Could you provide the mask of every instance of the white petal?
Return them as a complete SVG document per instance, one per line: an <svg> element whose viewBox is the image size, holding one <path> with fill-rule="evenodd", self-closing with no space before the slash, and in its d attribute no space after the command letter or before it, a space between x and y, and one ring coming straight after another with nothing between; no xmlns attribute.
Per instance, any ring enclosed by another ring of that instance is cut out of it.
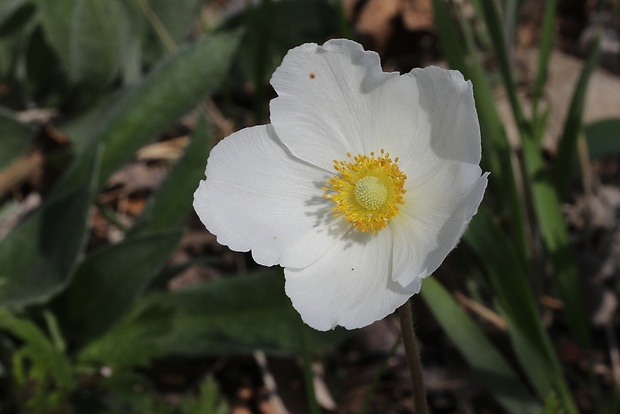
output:
<svg viewBox="0 0 620 414"><path fill-rule="evenodd" d="M399 213L390 223L393 234L394 251L393 278L406 288L419 285L420 279L428 276L436 270L451 250L455 247L481 202L487 185L487 173L480 177L480 167L461 163L451 163L450 168L445 168L410 190L406 195L405 204Z"/></svg>
<svg viewBox="0 0 620 414"><path fill-rule="evenodd" d="M280 139L295 156L331 171L334 159L342 160L346 158L346 153L361 154L380 150L368 145L375 142L374 131L368 129L374 118L373 92L385 82L398 77L398 73L386 73L381 70L379 56L374 52L364 51L360 44L348 40L339 39L328 41L322 47L315 44L305 44L289 51L271 79L271 83L279 96L271 101L270 107L272 123Z"/></svg>
<svg viewBox="0 0 620 414"><path fill-rule="evenodd" d="M442 160L458 161L476 165L480 163L481 155L481 144L479 124L473 96L473 88L471 82L465 81L460 71L446 70L435 67L429 67L422 69L414 69L407 76L415 79L419 96L419 106L426 115L425 122L420 122L416 134L429 142L433 153Z"/></svg>
<svg viewBox="0 0 620 414"><path fill-rule="evenodd" d="M329 252L311 265L303 269L285 268L286 283L285 287L287 295L291 298L293 305L307 324L318 330L328 330L340 325L348 329L360 328L385 317L399 307L413 294L419 290L419 286L411 286L406 290L399 284L394 282L391 276L392 248L392 235L389 227L375 234L352 231L340 239Z"/></svg>
<svg viewBox="0 0 620 414"><path fill-rule="evenodd" d="M194 207L198 215L209 231L217 236L218 242L236 251L251 251L256 263L269 266L279 263L282 256L287 256L286 264L302 267L320 257L342 234L338 235L334 228L338 228L330 214L324 214L331 206L331 201L323 199L321 188L329 174L292 156L278 139L270 125L243 129L220 142L211 152L206 169L207 180L201 182L194 195ZM301 240L312 239L314 233L319 233L320 242L311 250L306 249L303 255L295 254L300 248L287 255L286 250Z"/></svg>
<svg viewBox="0 0 620 414"><path fill-rule="evenodd" d="M455 161L475 165L479 164L481 156L480 131L471 83L465 81L459 72L432 67L421 69L415 69L409 73L386 83L373 92L373 122L367 129L372 130L376 141L375 148L384 149L391 154L393 158L398 157L401 170L407 175L409 183L418 180L425 180L428 175L433 173L447 161Z"/></svg>

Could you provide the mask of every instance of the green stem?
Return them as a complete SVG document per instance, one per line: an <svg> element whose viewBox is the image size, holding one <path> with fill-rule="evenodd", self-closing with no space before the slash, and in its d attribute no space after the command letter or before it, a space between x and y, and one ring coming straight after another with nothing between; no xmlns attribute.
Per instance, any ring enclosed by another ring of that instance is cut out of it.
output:
<svg viewBox="0 0 620 414"><path fill-rule="evenodd" d="M428 410L426 400L426 395L424 386L423 375L417 342L413 325L412 309L409 299L398 309L401 327L401 332L406 353L412 382L412 386L415 414L427 414Z"/></svg>

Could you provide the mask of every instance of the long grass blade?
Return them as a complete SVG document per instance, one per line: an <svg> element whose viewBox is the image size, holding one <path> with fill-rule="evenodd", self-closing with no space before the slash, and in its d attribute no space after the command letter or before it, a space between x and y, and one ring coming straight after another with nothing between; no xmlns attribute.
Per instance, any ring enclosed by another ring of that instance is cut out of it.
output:
<svg viewBox="0 0 620 414"><path fill-rule="evenodd" d="M525 117L516 92L516 87L510 65L508 52L503 41L503 32L500 26L500 18L496 7L493 1L481 2L483 14L487 28L491 36L496 58L499 64L501 74L521 137L524 164L531 189L534 209L545 247L553 263L556 276L556 282L561 298L564 302L567 319L575 337L582 347L589 348L589 337L581 291L579 276L561 210L560 202L545 167L538 143L534 133L533 126Z"/></svg>
<svg viewBox="0 0 620 414"><path fill-rule="evenodd" d="M509 413L515 414L530 413L539 411L540 407L537 401L502 355L497 350L474 321L459 307L450 294L438 281L432 278L428 278L424 282L421 294L434 316L442 326L454 345L466 360L482 383L491 393L494 399Z"/></svg>
<svg viewBox="0 0 620 414"><path fill-rule="evenodd" d="M557 154L554 165L554 181L559 193L563 195L566 191L570 182L572 170L576 159L577 143L577 138L581 131L583 115L587 91L588 84L593 72L597 65L600 53L600 45L599 36L597 35L594 40L586 61L574 90L561 137L558 146Z"/></svg>
<svg viewBox="0 0 620 414"><path fill-rule="evenodd" d="M545 83L547 79L548 68L553 42L555 24L556 18L557 0L547 0L545 4L541 34L539 57L537 70L532 99L532 112L534 117L538 118L538 105L543 93Z"/></svg>
<svg viewBox="0 0 620 414"><path fill-rule="evenodd" d="M486 208L481 208L470 224L469 229L464 238L466 243L480 260L480 264L498 296L499 303L509 327L509 333L516 353L526 375L541 397L545 398L553 392L557 393L567 414L577 412L563 376L560 364L541 321L533 294L529 284L526 265L520 262L509 240L498 225L494 221Z"/></svg>
<svg viewBox="0 0 620 414"><path fill-rule="evenodd" d="M468 74L473 83L477 110L480 121L483 147L484 149L483 168L488 168L491 173L491 185L493 193L497 195L498 211L511 222L511 235L516 240L516 244L524 261L529 257L529 245L526 240L527 219L524 209L523 198L516 183L513 167L512 151L509 144L505 129L498 113L493 93L479 55L476 48L473 34L461 12L457 9L456 14L462 34L459 38L464 40L463 46L466 53L460 55L469 57ZM445 31L456 32L453 24L446 22L440 28L440 32ZM437 7L445 9L445 4L440 1L436 2Z"/></svg>
<svg viewBox="0 0 620 414"><path fill-rule="evenodd" d="M495 56L499 65L500 72L509 100L516 123L520 131L528 131L530 127L524 115L523 110L516 93L516 85L512 71L510 60L509 52L506 46L506 40L501 25L502 21L494 1L481 1L481 8L484 20L489 33Z"/></svg>

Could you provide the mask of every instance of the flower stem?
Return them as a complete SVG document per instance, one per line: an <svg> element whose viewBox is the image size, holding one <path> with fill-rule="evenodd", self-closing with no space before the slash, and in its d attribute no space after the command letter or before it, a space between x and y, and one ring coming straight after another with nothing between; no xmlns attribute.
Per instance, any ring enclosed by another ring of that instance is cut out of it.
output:
<svg viewBox="0 0 620 414"><path fill-rule="evenodd" d="M414 330L411 304L408 299L398 310L401 327L401 332L407 357L412 383L414 407L415 414L427 414L428 410L426 400L426 395L424 385L422 369L417 342Z"/></svg>

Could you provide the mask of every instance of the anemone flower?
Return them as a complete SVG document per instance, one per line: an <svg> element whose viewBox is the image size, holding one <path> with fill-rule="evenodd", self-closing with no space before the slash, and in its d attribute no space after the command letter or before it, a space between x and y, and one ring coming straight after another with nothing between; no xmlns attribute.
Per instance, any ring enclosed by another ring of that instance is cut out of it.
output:
<svg viewBox="0 0 620 414"><path fill-rule="evenodd" d="M391 313L419 291L423 279L435 271L458 242L484 196L488 174L482 174L480 132L471 85L459 72L430 67L403 74L382 72L378 55L347 39L330 40L323 45L305 44L290 50L270 81L278 96L270 102L271 124L242 129L223 140L211 150L204 179L194 194L194 208L207 229L217 236L218 242L236 251L251 251L255 262L266 266L279 265L284 268L286 293L305 322L317 330L328 330L340 325L348 329L363 327Z"/></svg>

